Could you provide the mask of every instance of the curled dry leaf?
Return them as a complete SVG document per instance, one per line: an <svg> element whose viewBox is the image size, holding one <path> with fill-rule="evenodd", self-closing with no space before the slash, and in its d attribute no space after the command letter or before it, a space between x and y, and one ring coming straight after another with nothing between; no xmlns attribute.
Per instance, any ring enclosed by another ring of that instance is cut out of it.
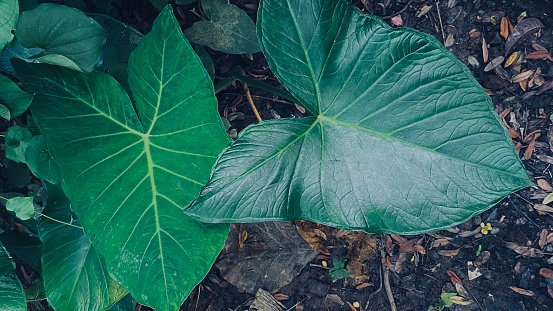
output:
<svg viewBox="0 0 553 311"><path fill-rule="evenodd" d="M289 300L289 296L281 293L277 293L273 294L273 296L276 300L281 301Z"/></svg>
<svg viewBox="0 0 553 311"><path fill-rule="evenodd" d="M543 252L537 249L525 246L522 246L512 242L506 242L505 244L507 248L508 248L523 256L528 257L541 257L545 254Z"/></svg>
<svg viewBox="0 0 553 311"><path fill-rule="evenodd" d="M532 297L533 296L535 295L533 291L525 289L520 288L518 287L510 286L509 288L519 294Z"/></svg>
<svg viewBox="0 0 553 311"><path fill-rule="evenodd" d="M538 50L540 51L535 51L527 54L524 58L530 60L538 59L547 60L545 59L553 61L553 59L550 54L547 50L543 51L544 50Z"/></svg>
<svg viewBox="0 0 553 311"><path fill-rule="evenodd" d="M474 262L474 266L479 267L487 263L490 258L491 254L489 251L483 251L477 258Z"/></svg>
<svg viewBox="0 0 553 311"><path fill-rule="evenodd" d="M358 290L361 290L365 288L374 285L371 283L365 282L361 284L356 286L357 291Z"/></svg>
<svg viewBox="0 0 553 311"><path fill-rule="evenodd" d="M534 70L526 70L514 76L513 77L511 81L511 82L516 83L524 81L529 79L534 74Z"/></svg>
<svg viewBox="0 0 553 311"><path fill-rule="evenodd" d="M535 210L546 213L553 213L553 208L547 205L541 204L534 204L533 207Z"/></svg>
<svg viewBox="0 0 553 311"><path fill-rule="evenodd" d="M541 249L543 249L546 244L548 234L549 234L548 230L544 228L540 233L539 237L538 244Z"/></svg>
<svg viewBox="0 0 553 311"><path fill-rule="evenodd" d="M338 304L342 306L345 305L345 304L341 298L336 294L328 294L325 298L325 300L328 300Z"/></svg>
<svg viewBox="0 0 553 311"><path fill-rule="evenodd" d="M526 18L519 22L514 28L513 32L507 39L505 46L505 55L507 55L517 46L521 43L527 38L534 33L538 31L545 26L542 22L535 18Z"/></svg>
<svg viewBox="0 0 553 311"><path fill-rule="evenodd" d="M438 250L437 253L443 256L449 257L453 257L459 254L460 249L454 249L452 250Z"/></svg>
<svg viewBox="0 0 553 311"><path fill-rule="evenodd" d="M548 268L541 268L539 272L542 277L549 279L553 279L553 270L552 270Z"/></svg>
<svg viewBox="0 0 553 311"><path fill-rule="evenodd" d="M549 192L553 191L553 187L544 179L539 179L536 181L539 187L544 190Z"/></svg>
<svg viewBox="0 0 553 311"><path fill-rule="evenodd" d="M432 5L425 5L419 9L416 14L417 18L419 18L425 15L432 9Z"/></svg>
<svg viewBox="0 0 553 311"><path fill-rule="evenodd" d="M535 42L533 43L532 44L532 48L536 51L545 51L547 52L548 50L540 44L536 42Z"/></svg>
<svg viewBox="0 0 553 311"><path fill-rule="evenodd" d="M461 283L456 283L455 286L457 292L460 296L464 297L468 297L469 295L468 291L467 291Z"/></svg>
<svg viewBox="0 0 553 311"><path fill-rule="evenodd" d="M540 87L537 92L536 95L539 95L544 92L548 90L553 89L553 80L551 80L544 82Z"/></svg>
<svg viewBox="0 0 553 311"><path fill-rule="evenodd" d="M449 240L446 238L440 238L435 240L434 240L431 245L431 248L436 248L447 245L449 244Z"/></svg>
<svg viewBox="0 0 553 311"><path fill-rule="evenodd" d="M504 67L505 68L507 68L513 64L518 58L520 54L518 51L515 51L509 56L505 62Z"/></svg>
<svg viewBox="0 0 553 311"><path fill-rule="evenodd" d="M461 280L455 272L451 270L447 270L446 272L449 277L451 282L454 285L463 283L462 282Z"/></svg>
<svg viewBox="0 0 553 311"><path fill-rule="evenodd" d="M456 296L452 296L451 298L450 296L450 301L454 304L460 305L464 305L466 306L470 305L475 302L474 301L469 299L465 299L464 297Z"/></svg>
<svg viewBox="0 0 553 311"><path fill-rule="evenodd" d="M473 28L469 32L469 37L473 39L479 38L481 35L481 34L478 30Z"/></svg>
<svg viewBox="0 0 553 311"><path fill-rule="evenodd" d="M445 48L446 47L450 47L454 45L455 41L455 39L453 34L448 34L448 35L444 43Z"/></svg>
<svg viewBox="0 0 553 311"><path fill-rule="evenodd" d="M502 62L503 64L504 58L503 56L499 56L495 58L489 63L488 63L484 69L485 72L491 71L493 69L501 65Z"/></svg>
<svg viewBox="0 0 553 311"><path fill-rule="evenodd" d="M482 47L483 59L484 63L487 63L489 59L489 53L486 41L484 37L482 37Z"/></svg>
<svg viewBox="0 0 553 311"><path fill-rule="evenodd" d="M509 24L508 19L507 17L503 17L501 20L500 27L500 36L504 38L505 39L507 39L509 35Z"/></svg>

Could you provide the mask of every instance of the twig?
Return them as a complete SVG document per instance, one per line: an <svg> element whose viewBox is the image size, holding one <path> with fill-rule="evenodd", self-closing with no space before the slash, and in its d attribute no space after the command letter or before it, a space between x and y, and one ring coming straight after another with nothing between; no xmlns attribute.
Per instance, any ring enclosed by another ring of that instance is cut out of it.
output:
<svg viewBox="0 0 553 311"><path fill-rule="evenodd" d="M252 98L248 87L246 83L243 83L243 85L245 92L247 96L248 101L259 123L263 121L254 103Z"/></svg>
<svg viewBox="0 0 553 311"><path fill-rule="evenodd" d="M386 16L380 17L383 19L389 19L402 13L409 7L414 0L409 0L405 6L397 12L394 13Z"/></svg>
<svg viewBox="0 0 553 311"><path fill-rule="evenodd" d="M390 303L391 310L393 311L397 311L397 309L390 284L389 275L389 269L382 263L384 271L383 272L383 280L386 291L387 296Z"/></svg>
<svg viewBox="0 0 553 311"><path fill-rule="evenodd" d="M445 34L444 33L442 20L440 11L439 6L439 1L436 2L436 7L438 15L438 17L440 25L440 30L442 37L443 41L442 42L444 45L446 40L445 38Z"/></svg>

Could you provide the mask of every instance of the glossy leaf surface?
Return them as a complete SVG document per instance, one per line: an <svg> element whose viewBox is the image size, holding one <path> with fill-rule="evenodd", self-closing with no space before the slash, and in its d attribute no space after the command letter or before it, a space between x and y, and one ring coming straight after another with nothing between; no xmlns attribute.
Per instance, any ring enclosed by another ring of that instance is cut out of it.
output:
<svg viewBox="0 0 553 311"><path fill-rule="evenodd" d="M48 151L44 137L41 135L36 135L29 142L25 154L25 161L31 171L37 178L54 184L58 184L61 178L61 170Z"/></svg>
<svg viewBox="0 0 553 311"><path fill-rule="evenodd" d="M15 265L12 258L7 252L3 245L0 242L0 311L26 311L27 307L22 285L21 284L15 273Z"/></svg>
<svg viewBox="0 0 553 311"><path fill-rule="evenodd" d="M33 201L33 197L16 197L6 200L6 210L14 212L16 217L22 220L27 220L33 217L35 210Z"/></svg>
<svg viewBox="0 0 553 311"><path fill-rule="evenodd" d="M59 187L51 186L48 189L48 202L39 221L39 235L43 245L43 270L42 275L49 304L56 310L76 310L88 311L105 310L128 293L108 275L104 260L95 250L80 224L70 209L70 202Z"/></svg>
<svg viewBox="0 0 553 311"><path fill-rule="evenodd" d="M129 61L129 85L136 103L137 114L123 88L109 75L96 71L86 75L75 71L42 64L28 64L14 60L14 65L26 88L36 93L31 110L45 138L49 150L62 172L62 185L72 204L73 208L98 252L105 258L110 274L127 289L138 302L162 310L177 310L192 289L207 273L224 243L229 225L205 225L187 216L182 211L199 193L201 188L208 180L211 167L228 140L217 112L213 86L199 59L181 33L177 22L169 6L157 18L150 33L144 37L139 47L133 51Z"/></svg>
<svg viewBox="0 0 553 311"><path fill-rule="evenodd" d="M16 31L17 40L25 47L30 48L37 47L44 50L34 58L38 61L49 63L87 72L92 71L100 59L103 46L106 39L106 32L99 24L79 10L56 4L44 3L32 10L22 13Z"/></svg>
<svg viewBox="0 0 553 311"><path fill-rule="evenodd" d="M16 27L19 16L19 7L18 0L0 0L0 52L12 41L13 37L12 31Z"/></svg>
<svg viewBox="0 0 553 311"><path fill-rule="evenodd" d="M201 0L203 10L209 20L196 22L193 26L185 31L186 37L192 42L209 47L216 50L231 54L255 53L260 51L256 38L256 33L255 24L247 14L239 8L225 0Z"/></svg>
<svg viewBox="0 0 553 311"><path fill-rule="evenodd" d="M465 66L432 37L410 29L392 29L376 17L362 14L345 1L299 0L286 1L263 0L258 16L258 35L262 49L273 72L288 89L314 117L268 121L250 127L219 157L208 185L187 212L205 222L241 222L304 219L346 229L360 229L370 232L415 233L432 231L457 224L490 207L512 192L530 185L526 172L514 150L510 139L494 114L490 100Z"/></svg>
<svg viewBox="0 0 553 311"><path fill-rule="evenodd" d="M32 95L21 90L13 81L6 77L0 74L0 105L5 106L8 111L8 115L2 115L4 118L9 120L14 117L21 115L29 106L32 100Z"/></svg>

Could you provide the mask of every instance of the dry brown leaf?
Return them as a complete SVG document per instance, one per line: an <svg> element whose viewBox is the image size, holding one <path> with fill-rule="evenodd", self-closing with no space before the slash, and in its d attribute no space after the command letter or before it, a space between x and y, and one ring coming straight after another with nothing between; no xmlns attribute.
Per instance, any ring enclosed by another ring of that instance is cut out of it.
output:
<svg viewBox="0 0 553 311"><path fill-rule="evenodd" d="M537 204L537 203L533 205L533 207L535 210L547 213L553 213L553 208L547 205L541 204Z"/></svg>
<svg viewBox="0 0 553 311"><path fill-rule="evenodd" d="M475 39L479 37L480 37L481 33L476 29L474 29L474 28L470 30L469 33L468 32L470 38Z"/></svg>
<svg viewBox="0 0 553 311"><path fill-rule="evenodd" d="M525 246L522 246L512 242L506 242L505 244L507 248L508 248L523 256L530 257L540 257L544 255L545 254L541 251L537 249Z"/></svg>
<svg viewBox="0 0 553 311"><path fill-rule="evenodd" d="M553 191L553 187L544 179L539 179L536 181L539 187L544 190L549 192Z"/></svg>
<svg viewBox="0 0 553 311"><path fill-rule="evenodd" d="M517 142L515 145L515 150L517 154L519 154L521 150L522 146L522 143L521 142Z"/></svg>
<svg viewBox="0 0 553 311"><path fill-rule="evenodd" d="M454 285L463 283L462 282L460 278L459 278L455 272L451 270L447 270L446 272L449 277L451 282Z"/></svg>
<svg viewBox="0 0 553 311"><path fill-rule="evenodd" d="M512 128L510 127L509 126L508 131L509 133L511 138L514 139L518 138L520 136L518 132Z"/></svg>
<svg viewBox="0 0 553 311"><path fill-rule="evenodd" d="M549 233L546 240L546 244L548 244L553 243L553 233Z"/></svg>
<svg viewBox="0 0 553 311"><path fill-rule="evenodd" d="M296 109L301 113L304 114L306 113L306 109L303 107L297 104L295 104Z"/></svg>
<svg viewBox="0 0 553 311"><path fill-rule="evenodd" d="M549 287L548 285L547 287L547 291L551 298L553 298L553 288Z"/></svg>
<svg viewBox="0 0 553 311"><path fill-rule="evenodd" d="M468 291L467 291L461 283L456 283L455 286L457 292L460 296L464 297L468 297L469 295Z"/></svg>
<svg viewBox="0 0 553 311"><path fill-rule="evenodd" d="M435 240L434 240L431 245L431 248L437 248L443 246L448 245L450 241L446 238L440 238Z"/></svg>
<svg viewBox="0 0 553 311"><path fill-rule="evenodd" d="M541 268L539 272L541 276L545 277L543 278L553 279L553 270L552 270L548 268Z"/></svg>
<svg viewBox="0 0 553 311"><path fill-rule="evenodd" d="M538 51L532 52L524 56L525 59L533 60L536 59L541 59L545 60L546 59L551 60L551 56L549 52L547 50L543 51L542 50Z"/></svg>
<svg viewBox="0 0 553 311"><path fill-rule="evenodd" d="M518 82L521 89L525 92L526 92L528 83L525 79L525 81L522 81Z"/></svg>
<svg viewBox="0 0 553 311"><path fill-rule="evenodd" d="M486 41L484 37L482 37L482 47L483 59L484 63L487 63L489 59L489 53Z"/></svg>
<svg viewBox="0 0 553 311"><path fill-rule="evenodd" d="M419 18L425 15L432 9L432 5L427 5L429 4L425 5L418 10L416 15L418 19Z"/></svg>
<svg viewBox="0 0 553 311"><path fill-rule="evenodd" d="M358 290L361 290L365 288L374 285L371 283L365 282L361 284L356 286L357 291Z"/></svg>
<svg viewBox="0 0 553 311"><path fill-rule="evenodd" d="M500 36L504 38L505 40L508 38L509 34L509 25L507 17L503 17L501 20L500 25Z"/></svg>
<svg viewBox="0 0 553 311"><path fill-rule="evenodd" d="M524 71L514 76L513 77L511 81L511 82L516 83L527 80L528 79L534 74L534 70L526 70L528 71Z"/></svg>
<svg viewBox="0 0 553 311"><path fill-rule="evenodd" d="M536 42L532 43L532 48L536 51L548 51L547 49L540 44Z"/></svg>
<svg viewBox="0 0 553 311"><path fill-rule="evenodd" d="M532 140L536 140L541 134L541 130L539 129L537 130L535 130L527 134L526 135L523 139L522 142L524 143L528 143L532 141Z"/></svg>
<svg viewBox="0 0 553 311"><path fill-rule="evenodd" d="M546 244L548 234L549 234L548 230L544 228L540 233L539 237L538 244L541 249L543 249Z"/></svg>
<svg viewBox="0 0 553 311"><path fill-rule="evenodd" d="M482 251L480 255L478 256L474 262L474 266L479 267L487 263L490 258L491 254L489 251Z"/></svg>
<svg viewBox="0 0 553 311"><path fill-rule="evenodd" d="M513 108L512 107L508 107L499 114L499 117L503 119L504 118L511 112Z"/></svg>
<svg viewBox="0 0 553 311"><path fill-rule="evenodd" d="M529 160L527 159L531 159L533 153L535 148L535 140L532 140L528 145L524 153L524 159Z"/></svg>
<svg viewBox="0 0 553 311"><path fill-rule="evenodd" d="M505 54L508 54L528 37L539 30L544 27L543 23L535 18L526 18L518 23L514 28L514 30L508 38L505 44Z"/></svg>
<svg viewBox="0 0 553 311"><path fill-rule="evenodd" d="M539 87L538 92L537 91L536 95L539 95L544 92L548 90L553 89L553 80L549 80L545 82Z"/></svg>
<svg viewBox="0 0 553 311"><path fill-rule="evenodd" d="M519 294L527 296L531 296L531 297L535 295L533 291L520 288L512 286L509 287L509 288Z"/></svg>
<svg viewBox="0 0 553 311"><path fill-rule="evenodd" d="M336 294L328 294L325 298L325 300L329 300L338 304L342 306L345 304L341 298Z"/></svg>
<svg viewBox="0 0 553 311"><path fill-rule="evenodd" d="M392 239L393 239L401 245L402 244L406 243L408 240L406 238L393 234L390 235Z"/></svg>
<svg viewBox="0 0 553 311"><path fill-rule="evenodd" d="M345 303L349 306L349 307L351 311L357 311L357 308L353 306L353 305L352 303L348 301L348 302Z"/></svg>
<svg viewBox="0 0 553 311"><path fill-rule="evenodd" d="M244 248L244 242L247 240L248 236L248 232L245 230L241 230L239 234L238 239L239 248Z"/></svg>
<svg viewBox="0 0 553 311"><path fill-rule="evenodd" d="M505 62L504 67L505 68L507 68L513 64L518 58L520 54L518 51L515 51L509 56Z"/></svg>
<svg viewBox="0 0 553 311"><path fill-rule="evenodd" d="M426 254L426 252L423 246L419 245L414 245L413 248L415 253Z"/></svg>
<svg viewBox="0 0 553 311"><path fill-rule="evenodd" d="M273 296L276 300L281 301L289 300L289 296L281 293L277 293L273 294Z"/></svg>
<svg viewBox="0 0 553 311"><path fill-rule="evenodd" d="M459 254L460 249L454 249L452 250L438 250L437 253L443 256L449 257L453 257Z"/></svg>
<svg viewBox="0 0 553 311"><path fill-rule="evenodd" d="M455 39L453 34L448 34L448 35L444 43L445 48L446 47L450 47L454 45L455 41Z"/></svg>

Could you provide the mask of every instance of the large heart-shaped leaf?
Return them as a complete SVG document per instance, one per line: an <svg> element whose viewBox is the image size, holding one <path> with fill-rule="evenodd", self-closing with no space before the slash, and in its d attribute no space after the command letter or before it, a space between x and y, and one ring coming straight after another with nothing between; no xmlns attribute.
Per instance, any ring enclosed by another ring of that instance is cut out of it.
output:
<svg viewBox="0 0 553 311"><path fill-rule="evenodd" d="M13 311L26 311L27 309L23 288L15 273L15 265L12 259L2 244L0 242L0 310Z"/></svg>
<svg viewBox="0 0 553 311"><path fill-rule="evenodd" d="M228 140L216 108L217 103L211 81L202 64L182 34L169 6L157 18L150 33L144 37L139 47L133 51L129 61L129 85L136 103L137 115L129 98L120 85L109 75L97 71L87 74L44 64L28 64L14 60L14 66L26 89L37 93L30 108L47 143L48 149L61 168L63 189L72 202L72 206L97 251L105 258L110 274L127 289L138 302L151 306L158 310L177 310L192 289L207 273L224 243L229 226L202 224L183 214L182 210L196 197L207 180L212 165Z"/></svg>
<svg viewBox="0 0 553 311"><path fill-rule="evenodd" d="M81 310L86 311L105 310L128 293L109 276L103 258L98 254L70 209L70 202L59 187L48 186L48 202L39 221L39 234L43 244L43 269L42 274L49 304L56 310Z"/></svg>
<svg viewBox="0 0 553 311"><path fill-rule="evenodd" d="M92 71L100 59L103 46L106 40L105 30L96 22L77 9L49 3L44 3L32 10L22 13L16 31L16 38L24 47L31 48L36 47L44 49L41 53L35 57L38 61L62 66L86 72Z"/></svg>
<svg viewBox="0 0 553 311"><path fill-rule="evenodd" d="M419 233L446 227L459 223L491 206L513 191L529 185L529 179L514 150L511 141L492 110L491 101L465 67L434 38L410 29L392 29L376 17L362 14L345 1L301 0L263 0L258 16L258 33L262 48L272 70L286 87L314 116L310 118L269 121L250 127L219 158L210 181L188 212L206 222L238 222L305 219L347 229L360 229L372 232Z"/></svg>
<svg viewBox="0 0 553 311"><path fill-rule="evenodd" d="M0 53L4 48L4 47L10 43L13 39L13 35L12 31L16 27L19 16L19 7L18 0L0 0Z"/></svg>

